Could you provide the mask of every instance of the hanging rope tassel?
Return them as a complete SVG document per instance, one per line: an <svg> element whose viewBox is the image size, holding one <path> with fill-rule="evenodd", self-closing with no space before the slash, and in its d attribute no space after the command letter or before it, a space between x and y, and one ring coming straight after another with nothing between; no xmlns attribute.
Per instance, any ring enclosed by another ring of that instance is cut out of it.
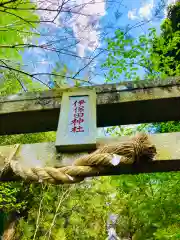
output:
<svg viewBox="0 0 180 240"><path fill-rule="evenodd" d="M70 166L62 167L58 168L50 167L46 167L42 168L38 167L32 168L27 169L21 166L19 162L17 161L10 160L5 167L3 172L7 171L12 170L14 174L20 177L25 180L32 181L47 182L55 184L72 183L83 181L87 177L98 176L107 171L111 167L118 168L125 164L132 164L152 161L156 153L156 149L154 145L150 143L149 139L147 135L143 133L141 133L127 142L123 143L115 143L117 144L103 146L92 153L79 158Z"/></svg>

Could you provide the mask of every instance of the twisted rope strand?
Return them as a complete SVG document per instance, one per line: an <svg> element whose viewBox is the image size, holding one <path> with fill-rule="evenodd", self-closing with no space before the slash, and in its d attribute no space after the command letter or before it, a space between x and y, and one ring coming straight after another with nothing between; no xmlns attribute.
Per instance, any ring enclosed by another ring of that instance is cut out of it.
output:
<svg viewBox="0 0 180 240"><path fill-rule="evenodd" d="M21 166L19 162L11 160L8 164L8 168L12 169L15 174L25 180L32 181L44 181L55 184L72 183L83 181L86 177L95 176L99 175L110 167L119 167L123 164L131 164L138 163L142 161L152 161L156 153L156 149L154 145L151 144L147 135L142 133L127 142L123 143L117 143L112 145L108 145L104 146L90 154L88 154L77 159L73 164L74 165L59 168L47 167L42 168L38 167L26 169Z"/></svg>

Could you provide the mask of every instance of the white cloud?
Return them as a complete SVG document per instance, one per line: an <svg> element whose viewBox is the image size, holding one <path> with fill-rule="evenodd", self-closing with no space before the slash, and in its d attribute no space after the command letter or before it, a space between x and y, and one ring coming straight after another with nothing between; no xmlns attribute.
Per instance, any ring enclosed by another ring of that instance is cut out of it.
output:
<svg viewBox="0 0 180 240"><path fill-rule="evenodd" d="M55 23L57 27L72 27L75 36L79 43L77 46L79 56L83 57L85 54L85 50L94 51L99 45L99 32L96 28L99 26L99 22L100 18L106 14L105 5L105 0L98 1L100 0L76 0L74 1L69 1L62 7L61 12L58 18L56 18ZM47 1L41 0L37 0L38 6L48 9L55 10L59 10L60 6L61 6L62 0L53 0ZM50 21L57 15L57 11L46 11L41 11L40 13L43 20ZM71 12L71 16L67 22L67 11Z"/></svg>
<svg viewBox="0 0 180 240"><path fill-rule="evenodd" d="M143 19L146 20L150 20L152 17L152 13L154 6L154 0L152 0L148 2L147 1L143 3L142 7L141 7L137 10L138 9L133 9L129 11L128 12L128 18L131 20L135 20L139 19L139 20ZM170 4L174 4L179 1L177 0L167 0L166 5L166 9L165 7L164 14L166 18L167 15L167 8Z"/></svg>
<svg viewBox="0 0 180 240"><path fill-rule="evenodd" d="M140 17L140 18L148 20L150 20L152 16L152 12L154 5L154 4L153 0L149 3L146 3L140 8L138 12Z"/></svg>
<svg viewBox="0 0 180 240"><path fill-rule="evenodd" d="M138 12L137 9L133 9L129 11L128 12L128 18L132 20L141 19L150 20L152 16L152 11L154 7L154 1L152 0L149 2L147 2L143 3L143 6L139 8Z"/></svg>
<svg viewBox="0 0 180 240"><path fill-rule="evenodd" d="M178 1L176 0L168 0L167 3L167 5L174 4Z"/></svg>
<svg viewBox="0 0 180 240"><path fill-rule="evenodd" d="M136 16L137 9L133 9L129 11L128 12L128 18L131 20L139 19L138 18L137 14Z"/></svg>

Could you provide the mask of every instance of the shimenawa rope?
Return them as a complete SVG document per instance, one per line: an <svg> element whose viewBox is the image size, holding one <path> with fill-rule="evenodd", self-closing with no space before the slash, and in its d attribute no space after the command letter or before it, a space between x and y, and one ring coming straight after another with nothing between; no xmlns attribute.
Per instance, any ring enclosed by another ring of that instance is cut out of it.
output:
<svg viewBox="0 0 180 240"><path fill-rule="evenodd" d="M106 171L109 167L113 168L119 167L123 164L129 164L140 163L146 161L152 161L156 153L156 149L154 145L150 143L148 136L144 133L140 133L129 141L122 143L118 143L111 145L107 145L100 148L90 154L88 154L77 159L71 166L67 166L58 168L50 167L46 167L42 168L38 167L26 169L22 167L18 161L10 160L6 165L4 171L11 169L15 175L20 176L22 179L30 181L36 181L43 182L43 181L55 184L72 183L79 182L83 180L87 177L93 176L97 176Z"/></svg>

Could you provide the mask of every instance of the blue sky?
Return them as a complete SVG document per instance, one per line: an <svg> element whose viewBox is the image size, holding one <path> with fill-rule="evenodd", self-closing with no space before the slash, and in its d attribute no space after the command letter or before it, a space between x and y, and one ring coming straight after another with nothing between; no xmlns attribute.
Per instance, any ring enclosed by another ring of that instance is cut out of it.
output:
<svg viewBox="0 0 180 240"><path fill-rule="evenodd" d="M165 15L165 8L162 9L161 13L158 17L154 18L154 12L160 0L119 0L109 2L106 5L100 4L100 8L101 14L99 18L93 18L93 13L96 13L96 10L90 8L89 11L92 15L91 21L98 21L98 26L91 36L89 35L87 40L91 40L94 38L95 42L99 41L99 48L103 47L105 36L113 36L116 29L121 29L123 30L132 27L131 31L129 33L135 38L142 34L147 34L148 28L155 27L159 33L161 23ZM42 49L34 48L36 49L30 49L23 54L24 60L28 65L27 70L31 72L44 72L51 73L52 69L56 62L63 66L65 64L75 73L97 54L100 50L95 50L87 47L87 41L84 42L84 51L78 49L76 45L70 48L67 46L71 43L75 43L81 35L81 30L79 34L75 33L76 28L73 29L73 25L72 21L64 23L60 26L58 19L55 25L48 25L44 24L40 26L39 31L48 36L41 36L38 40L39 44L46 44L50 41L58 41L58 43L52 46L60 50L64 49L63 53L58 53L51 51L46 51ZM104 83L104 78L103 74L99 69L100 64L105 60L105 54L102 54L92 62L91 68L86 68L86 71L82 71L78 78L84 78L90 69L93 73L92 81L98 84ZM104 130L99 128L98 133L99 137L104 135ZM45 76L41 79L48 81L50 77ZM173 3L173 0L168 0L167 4ZM75 52L76 57L70 55ZM82 18L78 21L79 25L81 22ZM68 29L63 29L62 25L66 27ZM70 31L70 34L67 34L66 30ZM68 35L68 39L62 39ZM96 4L96 8L98 9L99 4ZM106 34L102 35L104 30ZM50 0L54 2L58 0ZM142 25L134 28L137 25Z"/></svg>
<svg viewBox="0 0 180 240"><path fill-rule="evenodd" d="M46 24L40 25L38 31L49 36L42 36L38 39L38 43L47 45L51 41L55 41L54 45L47 46L52 50L48 51L43 49L37 48L27 50L23 55L24 60L27 64L26 70L33 72L45 72L50 73L57 61L61 65L66 64L72 72L72 75L77 73L82 68L95 56L99 53L100 49L103 48L105 37L109 37L113 36L116 29L122 29L122 30L133 27L129 32L132 37L137 37L141 34L146 34L149 27L155 27L159 33L161 23L165 15L165 8L162 8L160 13L156 18L154 15L158 5L162 0L120 0L105 2L102 0L94 0L94 4L87 4L83 10L81 10L83 14L79 15L76 13L67 18L67 14L65 13L59 15L54 25L50 24ZM100 64L104 61L106 54L101 54L97 57L95 57L91 63L90 67L86 67L84 71L80 71L80 74L75 77L80 78L86 78L92 76L91 80L96 83L103 83L104 79L104 75L100 69ZM59 1L55 0L51 0L51 4L48 5L49 2L43 3L43 7L56 9L56 5ZM45 14L42 11L41 17L48 20L53 17L52 12ZM167 5L174 2L176 0L163 0L167 7ZM76 0L77 3L88 3L88 0ZM48 81L49 77L45 76L41 79ZM58 49L58 53L55 51L51 51L54 49ZM70 0L71 8L72 4Z"/></svg>

